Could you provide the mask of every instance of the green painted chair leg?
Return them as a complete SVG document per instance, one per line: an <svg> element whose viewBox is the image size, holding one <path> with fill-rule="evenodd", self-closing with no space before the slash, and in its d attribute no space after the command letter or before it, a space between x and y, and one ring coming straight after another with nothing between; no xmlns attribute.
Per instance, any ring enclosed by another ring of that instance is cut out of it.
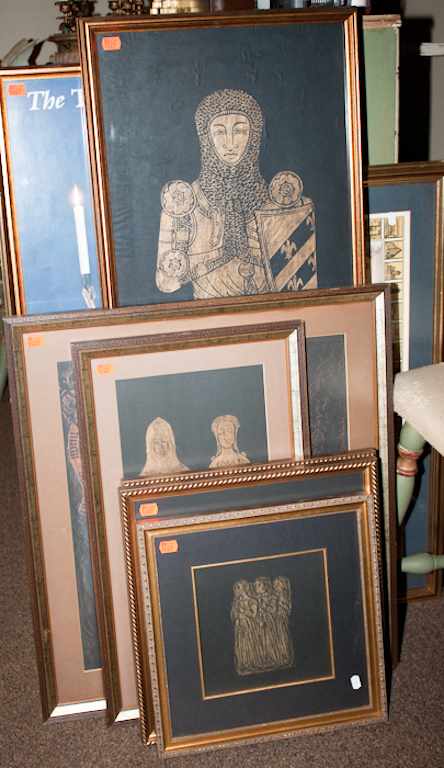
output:
<svg viewBox="0 0 444 768"><path fill-rule="evenodd" d="M426 553L417 553L412 555L402 558L401 565L401 569L404 573L425 575L437 570L444 568L444 555L433 555Z"/></svg>
<svg viewBox="0 0 444 768"><path fill-rule="evenodd" d="M415 477L418 471L417 462L422 453L425 441L421 434L406 421L401 429L400 440L398 446L397 475L397 499L398 521L400 525L403 521L412 497L415 481ZM428 553L416 553L402 558L401 569L403 573L425 575L444 567L444 555L432 555Z"/></svg>
<svg viewBox="0 0 444 768"><path fill-rule="evenodd" d="M401 430L400 439L398 446L397 475L397 500L398 522L400 525L403 521L411 500L415 483L415 477L418 471L417 462L422 453L425 442L424 438L412 427L409 423L405 422Z"/></svg>

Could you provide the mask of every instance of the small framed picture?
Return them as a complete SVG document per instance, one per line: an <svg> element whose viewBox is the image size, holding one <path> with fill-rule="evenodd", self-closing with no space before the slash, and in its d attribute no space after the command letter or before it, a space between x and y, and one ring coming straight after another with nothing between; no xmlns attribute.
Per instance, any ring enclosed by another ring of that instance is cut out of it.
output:
<svg viewBox="0 0 444 768"><path fill-rule="evenodd" d="M165 484L131 487L131 480L120 492L127 548L132 553L129 574L135 645L138 674L142 737L146 744L156 740L160 753L167 755L250 742L322 728L382 720L386 717L383 644L379 586L380 565L374 502L377 498L375 454L360 455L322 461L314 459L304 465L268 466L223 478L206 473ZM322 484L326 490L332 480L328 499L318 498ZM341 484L349 489L346 496L335 495ZM251 505L243 505L248 492Z"/></svg>

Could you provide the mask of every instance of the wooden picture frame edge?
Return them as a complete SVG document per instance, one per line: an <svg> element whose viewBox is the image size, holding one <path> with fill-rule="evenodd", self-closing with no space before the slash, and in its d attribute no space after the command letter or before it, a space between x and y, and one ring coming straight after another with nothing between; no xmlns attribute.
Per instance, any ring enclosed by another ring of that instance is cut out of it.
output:
<svg viewBox="0 0 444 768"><path fill-rule="evenodd" d="M444 361L444 162L439 161L389 164L369 167L363 184L366 189L378 186L392 186L404 184L427 183L435 184L435 207L436 220L434 266L433 327L433 341L432 346L433 364ZM432 501L428 524L428 545L431 551L437 554L444 552L444 526L441 520L440 509L440 501L444 493L444 458L432 447L429 487L430 496ZM443 572L439 570L428 574L425 587L409 588L403 600L411 601L437 596L441 593L443 582Z"/></svg>

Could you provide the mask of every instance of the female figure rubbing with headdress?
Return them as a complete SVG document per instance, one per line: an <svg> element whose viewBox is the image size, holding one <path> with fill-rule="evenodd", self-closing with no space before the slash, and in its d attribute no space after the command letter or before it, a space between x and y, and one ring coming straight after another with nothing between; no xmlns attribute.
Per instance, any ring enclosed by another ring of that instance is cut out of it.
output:
<svg viewBox="0 0 444 768"><path fill-rule="evenodd" d="M251 594L251 587L247 580L240 580L233 585L233 601L231 611L231 618L234 629L234 651L235 667L238 674L242 675L254 673L257 669L257 634L256 627L257 603Z"/></svg>
<svg viewBox="0 0 444 768"><path fill-rule="evenodd" d="M170 473L173 474L188 471L188 467L181 462L177 455L175 439L173 430L169 422L160 417L156 417L147 427L145 440L146 444L146 459L145 464L140 475L153 475Z"/></svg>
<svg viewBox="0 0 444 768"><path fill-rule="evenodd" d="M216 417L211 424L211 428L216 440L217 448L217 452L209 464L209 468L219 468L249 464L250 462L245 452L240 451L237 442L237 436L240 424L238 417L228 414Z"/></svg>

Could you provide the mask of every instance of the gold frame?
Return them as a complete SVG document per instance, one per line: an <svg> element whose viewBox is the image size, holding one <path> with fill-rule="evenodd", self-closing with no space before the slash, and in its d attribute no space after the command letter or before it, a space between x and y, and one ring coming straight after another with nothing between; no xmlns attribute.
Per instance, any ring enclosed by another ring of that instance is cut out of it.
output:
<svg viewBox="0 0 444 768"><path fill-rule="evenodd" d="M437 162L405 163L369 167L365 187L424 183L435 184L435 209L436 225L434 241L434 294L431 298L433 302L433 324L432 363L444 362L444 162ZM428 543L429 551L438 554L444 553L444 526L442 521L441 508L444 495L444 458L432 447L430 461L428 532ZM408 588L405 596L408 601L438 596L441 592L443 580L442 570L427 574L425 587Z"/></svg>
<svg viewBox="0 0 444 768"><path fill-rule="evenodd" d="M112 226L112 216L106 154L104 146L103 119L96 42L96 35L103 33L115 34L130 31L213 28L271 25L287 25L296 21L300 24L343 24L346 67L344 78L347 90L345 108L347 119L347 157L351 176L350 205L353 252L353 286L364 285L366 281L364 247L364 229L361 160L361 137L358 52L357 47L358 33L357 14L355 10L326 9L313 11L246 11L216 14L194 14L178 16L152 16L148 18L78 18L78 29L93 178L94 200L97 226L99 254L106 270L108 283L108 306L119 306Z"/></svg>
<svg viewBox="0 0 444 768"><path fill-rule="evenodd" d="M11 165L11 152L3 83L7 80L14 80L19 81L42 78L81 77L80 65L67 65L65 66L20 67L0 70L0 195L1 199L0 222L0 252L4 282L6 307L8 314L21 315L27 314L20 252L20 238L17 224L15 196ZM97 248L98 270L102 296L103 306L107 306L106 300L107 294L103 266Z"/></svg>
<svg viewBox="0 0 444 768"><path fill-rule="evenodd" d="M266 508L194 515L182 517L146 518L136 521L135 514L136 505L171 495L180 496L230 488L295 479L303 479L321 474L338 474L352 470L362 472L363 491L350 496L280 505L276 508L278 517L291 516L290 509L297 509L299 515L309 515L318 507L325 511L338 504L358 505L367 509L366 522L370 527L366 534L361 526L362 543L366 552L363 567L366 598L371 604L368 611L374 630L369 644L375 706L373 714L363 713L363 722L386 718L382 625L377 584L380 576L380 531L378 525L377 486L377 461L374 452L369 451L322 459L312 459L304 463L280 463L253 468L253 472L227 472L225 478L214 477L214 473L196 473L173 479L166 485L162 478L143 481L126 481L120 491L122 517L125 535L125 547L139 696L142 739L146 745L157 741L161 752L165 749L166 754L182 754L197 748L210 748L241 743L246 739L256 741L276 737L281 731L289 736L296 724L286 721L273 731L273 726L264 725L257 728L242 728L230 734L225 743L221 743L221 733L212 733L202 740L197 737L172 740L168 706L162 633L160 622L158 586L153 545L156 534L174 535L194 526L201 530L224 526L227 520L230 525L248 525L248 519L259 517L266 523L273 515L273 508ZM343 713L327 718L326 727L335 727L340 723L354 720ZM317 718L309 718L302 725L302 733L308 728L318 728ZM150 660L150 675L146 672Z"/></svg>
<svg viewBox="0 0 444 768"><path fill-rule="evenodd" d="M390 329L385 304L386 286L369 286L360 288L306 291L299 294L277 294L236 298L232 300L214 300L137 308L10 318L4 324L10 376L10 386L22 505L27 541L27 555L31 576L31 594L43 716L52 720L71 712L65 696L63 705L59 697L60 675L65 676L62 644L60 669L57 665L58 642L53 625L56 617L50 603L54 582L49 578L48 539L50 532L50 511L39 493L47 480L41 478L42 447L49 419L32 407L33 395L41 393L47 411L55 419L60 419L60 395L50 389L57 361L69 359L69 346L72 341L138 335L163 329L170 331L178 327L208 327L249 322L264 322L268 317L286 319L317 315L318 308L328 307L329 327L332 315L342 319L348 307L360 317L367 306L373 320L371 369L378 406L374 408L375 436L381 459L382 490L385 502L384 518L392 658L396 661L398 653L396 596L397 560L394 484L394 444L392 434L392 386ZM103 652L106 664L104 674L109 715L112 720L125 718L121 705L121 691L114 640L114 616L112 608L107 529L102 513L101 489L95 477L92 484L98 507L92 507L90 534L96 565L96 591L105 601L99 605ZM55 425L51 452L46 469L53 493L67 494L64 448ZM72 543L67 539L66 545L55 550L61 559L58 571L72 556ZM89 695L82 712L90 711L94 703ZM70 512L58 505L57 520ZM76 609L65 598L64 603L72 617ZM35 381L34 369L44 376L41 385ZM102 699L101 681L94 698ZM369 445L356 442L350 445L356 449ZM37 418L45 418L42 427L37 424ZM128 626L129 643L131 647L131 632Z"/></svg>
<svg viewBox="0 0 444 768"><path fill-rule="evenodd" d="M335 663L333 651L333 634L331 613L328 564L326 555L327 551L325 547L320 547L315 549L296 551L283 554L266 556L233 561L226 561L219 563L213 563L195 566L191 566L196 636L200 673L201 693L203 701L240 695L281 687L290 687L335 678ZM301 556L315 553L321 553L324 578L324 586L326 594L326 610L328 617L328 640L331 670L330 674L313 678L308 678L287 683L282 683L275 686L263 686L255 688L248 688L221 694L207 694L205 690L203 655L201 645L199 616L195 572L199 570L229 565L237 563L268 560L291 556Z"/></svg>

